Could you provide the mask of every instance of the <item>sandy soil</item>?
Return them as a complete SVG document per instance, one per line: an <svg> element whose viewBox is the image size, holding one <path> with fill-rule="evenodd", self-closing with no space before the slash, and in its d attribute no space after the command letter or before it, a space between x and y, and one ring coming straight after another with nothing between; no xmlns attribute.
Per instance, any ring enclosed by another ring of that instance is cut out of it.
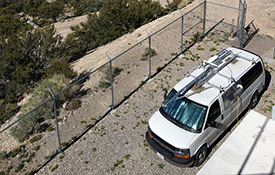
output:
<svg viewBox="0 0 275 175"><path fill-rule="evenodd" d="M54 26L56 29L56 33L61 35L64 38L70 33L72 32L70 28L70 27L78 25L82 22L86 22L87 20L87 15L83 15L85 16L81 16L73 18L72 18L59 22L55 23Z"/></svg>

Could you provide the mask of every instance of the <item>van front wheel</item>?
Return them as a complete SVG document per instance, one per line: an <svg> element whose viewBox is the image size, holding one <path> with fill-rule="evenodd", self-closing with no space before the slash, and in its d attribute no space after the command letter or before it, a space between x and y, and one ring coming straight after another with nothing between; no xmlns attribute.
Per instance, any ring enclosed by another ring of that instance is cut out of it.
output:
<svg viewBox="0 0 275 175"><path fill-rule="evenodd" d="M252 97L249 105L249 109L251 109L255 108L258 103L259 99L259 95L257 91L253 94L253 96Z"/></svg>
<svg viewBox="0 0 275 175"><path fill-rule="evenodd" d="M199 166L204 162L207 157L207 148L205 145L201 147L198 151L195 157L194 166Z"/></svg>

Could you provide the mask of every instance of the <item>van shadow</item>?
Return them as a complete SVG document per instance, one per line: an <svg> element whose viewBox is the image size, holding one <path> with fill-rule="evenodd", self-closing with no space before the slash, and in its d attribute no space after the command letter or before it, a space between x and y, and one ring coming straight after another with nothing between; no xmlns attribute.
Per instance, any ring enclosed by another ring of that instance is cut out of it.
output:
<svg viewBox="0 0 275 175"><path fill-rule="evenodd" d="M271 80L271 73L267 70L265 70L265 85L263 91L262 89L262 93L261 91L259 95L260 95L260 98L263 94L268 88L270 84Z"/></svg>

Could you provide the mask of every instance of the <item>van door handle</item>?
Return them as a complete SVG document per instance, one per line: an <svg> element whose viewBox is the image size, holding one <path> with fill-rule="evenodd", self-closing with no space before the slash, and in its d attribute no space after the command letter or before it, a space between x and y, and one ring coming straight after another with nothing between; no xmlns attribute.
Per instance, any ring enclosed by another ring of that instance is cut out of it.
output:
<svg viewBox="0 0 275 175"><path fill-rule="evenodd" d="M223 120L224 119L224 115L221 115L221 119Z"/></svg>

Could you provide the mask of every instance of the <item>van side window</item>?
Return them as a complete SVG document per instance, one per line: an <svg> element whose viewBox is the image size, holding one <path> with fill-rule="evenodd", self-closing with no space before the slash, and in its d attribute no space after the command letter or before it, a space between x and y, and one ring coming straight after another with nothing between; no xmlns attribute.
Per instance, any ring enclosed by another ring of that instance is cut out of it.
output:
<svg viewBox="0 0 275 175"><path fill-rule="evenodd" d="M208 121L215 120L219 117L221 113L219 101L217 99L212 105L209 110Z"/></svg>
<svg viewBox="0 0 275 175"><path fill-rule="evenodd" d="M241 78L243 88L244 92L257 78L261 75L263 71L262 67L261 62L259 62L255 64L249 71L244 74Z"/></svg>

